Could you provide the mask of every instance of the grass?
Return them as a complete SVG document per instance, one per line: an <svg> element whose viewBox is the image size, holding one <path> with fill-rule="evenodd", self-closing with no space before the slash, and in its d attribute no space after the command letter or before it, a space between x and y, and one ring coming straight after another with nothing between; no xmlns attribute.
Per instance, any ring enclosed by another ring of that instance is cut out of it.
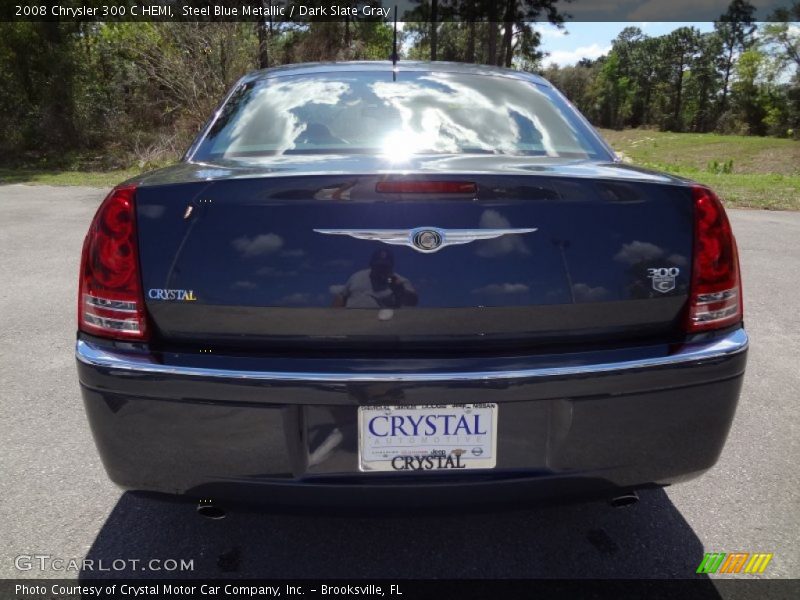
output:
<svg viewBox="0 0 800 600"><path fill-rule="evenodd" d="M729 206L779 210L800 210L800 142L793 140L745 136L726 136L715 134L681 134L634 129L621 131L600 130L604 136L626 161L643 166L676 174L712 186ZM12 169L0 168L0 184L13 183L110 187L140 172L136 169L103 172L97 171Z"/></svg>
<svg viewBox="0 0 800 600"><path fill-rule="evenodd" d="M141 172L137 169L106 171L47 170L27 169L16 169L0 168L0 184L9 184L16 183L63 186L83 186L104 188L113 186Z"/></svg>
<svg viewBox="0 0 800 600"><path fill-rule="evenodd" d="M624 159L635 164L679 175L712 186L729 206L779 210L800 210L800 142L794 140L745 136L727 136L715 134L685 134L632 129L620 131L601 130L601 133Z"/></svg>

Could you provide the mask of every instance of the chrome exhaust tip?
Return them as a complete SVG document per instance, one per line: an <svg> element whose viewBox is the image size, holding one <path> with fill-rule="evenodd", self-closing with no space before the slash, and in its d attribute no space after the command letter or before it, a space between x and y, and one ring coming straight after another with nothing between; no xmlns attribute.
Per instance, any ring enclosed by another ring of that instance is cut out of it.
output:
<svg viewBox="0 0 800 600"><path fill-rule="evenodd" d="M205 518L212 520L220 520L226 518L226 511L222 508L208 501L200 501L196 508L197 514Z"/></svg>
<svg viewBox="0 0 800 600"><path fill-rule="evenodd" d="M622 508L631 506L637 504L639 500L639 495L634 491L629 492L619 496L613 497L610 501L611 506L618 508Z"/></svg>

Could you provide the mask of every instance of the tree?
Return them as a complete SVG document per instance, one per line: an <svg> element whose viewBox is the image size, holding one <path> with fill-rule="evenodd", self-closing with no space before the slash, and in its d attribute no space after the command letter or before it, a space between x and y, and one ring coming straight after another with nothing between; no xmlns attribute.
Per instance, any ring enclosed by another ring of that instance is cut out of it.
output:
<svg viewBox="0 0 800 600"><path fill-rule="evenodd" d="M731 76L734 66L737 53L745 51L753 44L756 27L754 20L755 7L746 0L732 0L727 10L715 24L715 30L721 39L723 51L719 59L719 67L723 76L722 93L720 104L720 113L726 110Z"/></svg>
<svg viewBox="0 0 800 600"><path fill-rule="evenodd" d="M800 19L800 1L795 1L791 7L777 9L768 18L769 22L764 25L762 32L763 44L776 46L779 58L786 64L794 63L796 69L800 74L800 27L797 23Z"/></svg>
<svg viewBox="0 0 800 600"><path fill-rule="evenodd" d="M690 125L691 130L698 132L708 132L715 128L716 122L715 100L720 86L720 75L716 68L716 59L722 51L721 39L716 32L699 35L697 50L690 65L687 84L687 93L690 109L687 113L685 122Z"/></svg>
<svg viewBox="0 0 800 600"><path fill-rule="evenodd" d="M735 107L740 114L740 119L746 128L746 133L757 135L763 135L767 132L764 120L767 114L766 104L768 99L762 86L760 75L766 59L765 55L757 49L751 49L743 52L736 64L736 79L732 87Z"/></svg>
<svg viewBox="0 0 800 600"><path fill-rule="evenodd" d="M588 59L584 59L574 66L565 66L551 65L543 73L544 77L554 85L584 114L595 122L599 122L596 116L597 110L594 91L592 87L597 78L598 64Z"/></svg>
<svg viewBox="0 0 800 600"><path fill-rule="evenodd" d="M392 26L380 20L347 19L340 21L230 23L226 22L0 23L0 147L0 161L15 164L103 168L155 165L179 155L232 84L248 70L294 62L361 59L387 60L392 51ZM800 0L773 14L757 36L753 35L752 6L743 0L734 0L712 33L701 34L693 28L680 28L664 36L649 37L640 29L628 26L613 40L610 53L595 60L584 59L574 66L546 68L545 74L593 123L607 127L656 126L669 130L720 131L800 137L800 28ZM563 0L417 0L416 19L399 32L399 46L407 57L511 66L531 71L540 69L542 56L540 35L532 23L539 17L561 26ZM338 6L350 5L352 0L334 0Z"/></svg>
<svg viewBox="0 0 800 600"><path fill-rule="evenodd" d="M693 62L698 51L699 31L693 27L682 27L673 31L664 38L662 46L662 55L665 87L662 89L670 107L669 116L661 123L665 129L673 131L683 131L682 111L683 107L684 76Z"/></svg>
<svg viewBox="0 0 800 600"><path fill-rule="evenodd" d="M632 71L635 87L631 125L636 126L653 124L653 105L655 93L659 79L661 47L663 43L662 38L643 36L631 50L631 61L634 66Z"/></svg>
<svg viewBox="0 0 800 600"><path fill-rule="evenodd" d="M414 19L406 22L406 29L416 41L408 56L415 59L452 60L510 67L516 65L522 68L532 70L538 67L538 62L543 56L539 50L541 39L533 24L544 15L550 23L561 25L564 19L558 9L559 0L416 0L418 4L411 15Z"/></svg>
<svg viewBox="0 0 800 600"><path fill-rule="evenodd" d="M597 99L597 112L600 123L606 127L617 128L622 128L629 116L630 112L631 83L629 78L624 75L622 61L618 52L612 49L608 56L604 59L595 83L595 92Z"/></svg>
<svg viewBox="0 0 800 600"><path fill-rule="evenodd" d="M529 62L537 62L537 54L535 50L540 44L540 35L531 24L545 14L550 23L558 25L563 24L563 16L557 9L557 0L506 0L503 16L503 35L501 48L493 63L499 66L511 67L515 56L520 49L525 55L525 59ZM539 59L542 54L538 54Z"/></svg>
<svg viewBox="0 0 800 600"><path fill-rule="evenodd" d="M269 68L270 64L270 53L269 46L273 31L273 21L271 16L266 18L262 17L255 23L258 39L258 64L260 69ZM265 5L264 0L262 0L262 6Z"/></svg>
<svg viewBox="0 0 800 600"><path fill-rule="evenodd" d="M795 68L793 77L789 82L774 86L772 106L766 118L771 132L780 135L791 135L800 138L800 25L800 1L795 1L790 7L777 9L769 17L769 22L764 24L761 32L762 48L771 53L776 62L775 69Z"/></svg>
<svg viewBox="0 0 800 600"><path fill-rule="evenodd" d="M619 76L626 78L628 86L625 111L628 123L636 126L642 124L645 120L645 115L648 111L653 80L652 73L654 56L648 57L645 50L653 51L652 44L653 39L645 36L639 27L625 27L612 43L612 50L618 58Z"/></svg>
<svg viewBox="0 0 800 600"><path fill-rule="evenodd" d="M438 29L438 0L431 0L431 13L429 28L430 26L430 61L437 61Z"/></svg>

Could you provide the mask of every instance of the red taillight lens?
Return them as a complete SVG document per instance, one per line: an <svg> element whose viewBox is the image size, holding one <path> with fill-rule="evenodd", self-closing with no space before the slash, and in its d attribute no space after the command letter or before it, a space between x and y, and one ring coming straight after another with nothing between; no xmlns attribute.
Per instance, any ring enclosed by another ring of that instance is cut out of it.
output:
<svg viewBox="0 0 800 600"><path fill-rule="evenodd" d="M690 333L725 327L742 320L742 299L737 248L729 222L722 204L712 190L702 186L693 186L692 190L694 201L695 221L694 254L692 278L690 293L687 329Z"/></svg>
<svg viewBox="0 0 800 600"><path fill-rule="evenodd" d="M452 193L465 194L476 193L477 187L474 182L452 181L399 180L385 181L376 183L376 191L383 193Z"/></svg>
<svg viewBox="0 0 800 600"><path fill-rule="evenodd" d="M136 232L135 205L135 186L116 187L104 200L93 219L84 242L81 264L78 306L78 324L80 330L95 335L117 339L136 340L146 340L148 332L140 279Z"/></svg>

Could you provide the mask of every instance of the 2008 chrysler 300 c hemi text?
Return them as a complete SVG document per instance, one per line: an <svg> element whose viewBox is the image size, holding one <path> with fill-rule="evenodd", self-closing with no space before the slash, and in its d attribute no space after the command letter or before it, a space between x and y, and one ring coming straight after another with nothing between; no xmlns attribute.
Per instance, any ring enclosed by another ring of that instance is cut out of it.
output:
<svg viewBox="0 0 800 600"><path fill-rule="evenodd" d="M687 480L712 467L721 453L740 393L747 353L737 249L723 206L712 190L693 182L622 164L581 115L545 80L523 72L465 65L379 62L299 65L256 72L238 82L178 165L139 176L115 188L98 209L84 244L79 286L77 360L83 399L98 448L110 478L124 488L234 501L338 504L462 504L575 495L609 495Z"/></svg>

